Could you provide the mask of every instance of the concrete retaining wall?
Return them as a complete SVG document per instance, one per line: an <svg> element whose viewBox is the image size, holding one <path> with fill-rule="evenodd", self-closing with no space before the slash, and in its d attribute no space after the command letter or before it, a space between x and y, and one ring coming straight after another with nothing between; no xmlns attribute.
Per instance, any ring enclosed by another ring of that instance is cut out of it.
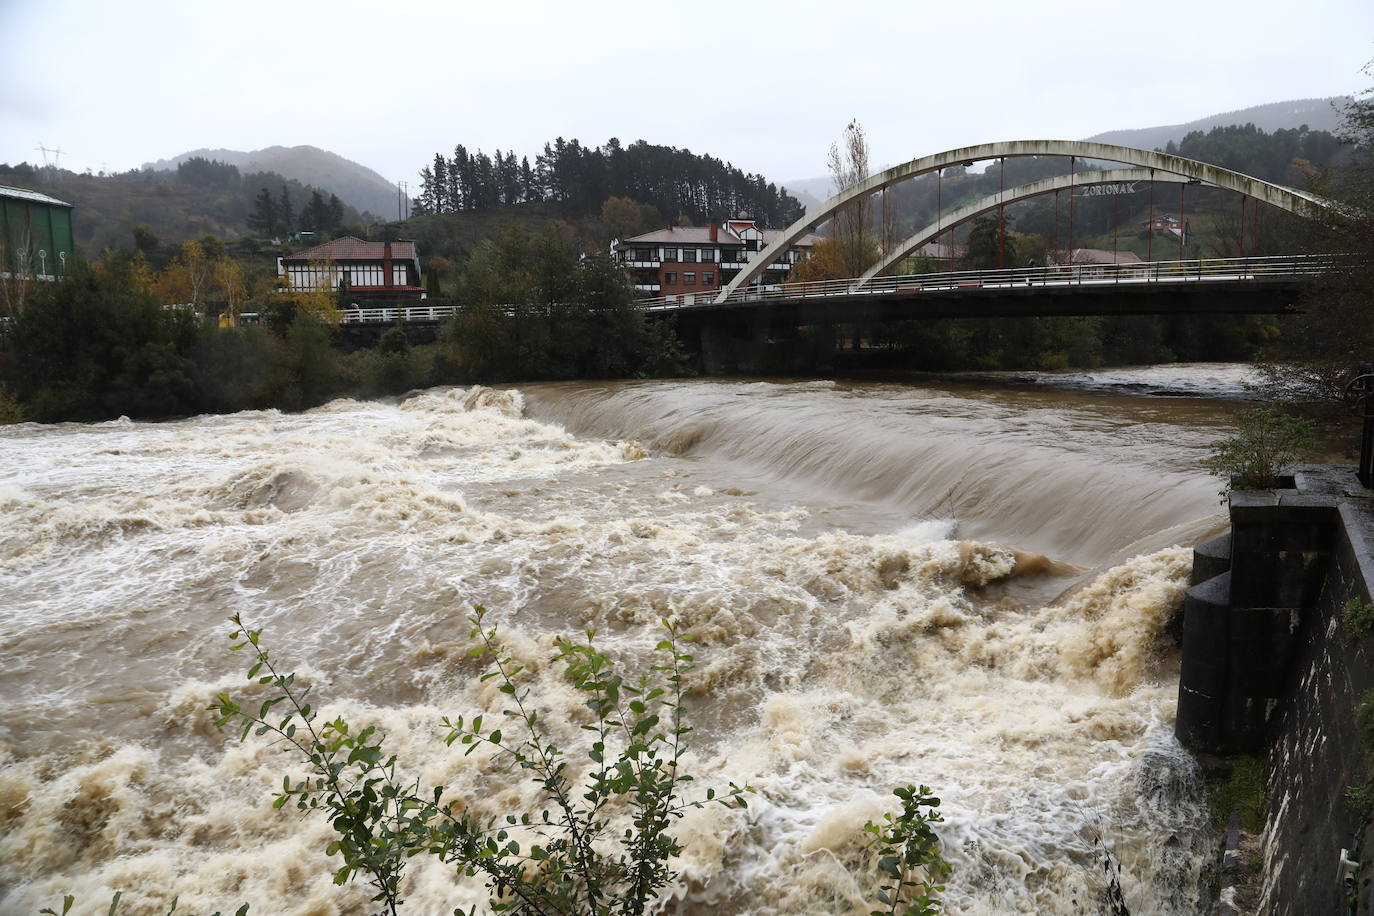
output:
<svg viewBox="0 0 1374 916"><path fill-rule="evenodd" d="M1356 729L1355 712L1362 693L1374 689L1374 636L1351 643L1342 621L1342 608L1352 597L1368 601L1374 578L1374 545L1369 537L1374 528L1374 500L1340 504L1329 562L1316 600L1301 618L1294 655L1280 705L1272 722L1268 747L1269 797L1264 847L1264 880L1261 914L1332 914L1349 912L1349 891L1340 881L1338 867L1341 850L1359 847L1360 914L1374 914L1369 892L1373 871L1374 847L1357 839L1365 825L1344 798L1346 787L1359 784L1370 774L1369 761Z"/></svg>
<svg viewBox="0 0 1374 916"><path fill-rule="evenodd" d="M1191 750L1216 754L1261 753L1267 756L1269 793L1264 841L1264 876L1260 914L1300 915L1356 913L1374 915L1374 830L1366 841L1366 820L1346 802L1345 791L1371 775L1371 762L1356 728L1356 709L1363 693L1374 689L1374 634L1352 641L1345 630L1341 610L1351 598L1369 601L1374 583L1374 499L1349 469L1318 466L1297 469L1292 490L1230 495L1231 534L1196 547L1194 581L1184 602L1177 735ZM1359 864L1355 889L1344 884L1339 869L1342 850L1354 850Z"/></svg>

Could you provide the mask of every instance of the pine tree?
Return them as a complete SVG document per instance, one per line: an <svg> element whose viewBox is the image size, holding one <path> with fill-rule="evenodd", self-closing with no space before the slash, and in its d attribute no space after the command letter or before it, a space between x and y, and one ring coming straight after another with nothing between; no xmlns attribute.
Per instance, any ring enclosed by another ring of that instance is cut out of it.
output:
<svg viewBox="0 0 1374 916"><path fill-rule="evenodd" d="M296 217L287 187L283 184L281 188L281 192L277 210L277 232L282 235L289 235L293 232L296 225Z"/></svg>
<svg viewBox="0 0 1374 916"><path fill-rule="evenodd" d="M276 203L268 189L263 187L255 200L254 211L249 216L247 221L250 228L255 231L271 235L275 230L277 223L277 208Z"/></svg>
<svg viewBox="0 0 1374 916"><path fill-rule="evenodd" d="M326 230L331 231L336 230L342 226L344 222L344 215L343 206L339 198L335 194L331 194L326 208L327 222Z"/></svg>
<svg viewBox="0 0 1374 916"><path fill-rule="evenodd" d="M432 198L430 206L433 212L440 213L449 212L454 209L449 184L450 176L447 162L441 154L436 153L434 157Z"/></svg>

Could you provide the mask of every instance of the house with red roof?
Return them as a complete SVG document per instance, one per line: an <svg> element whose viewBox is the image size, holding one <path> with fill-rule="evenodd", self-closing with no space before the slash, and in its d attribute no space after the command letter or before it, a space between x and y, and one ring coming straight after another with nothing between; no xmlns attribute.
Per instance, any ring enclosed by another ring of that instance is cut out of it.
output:
<svg viewBox="0 0 1374 916"><path fill-rule="evenodd" d="M754 255L781 235L783 231L759 228L753 219L733 219L703 227L671 227L612 242L612 253L616 260L632 274L636 290L644 297L668 296L717 291L732 280ZM808 233L776 258L760 280L764 286L784 282L797 262L807 256L819 237Z"/></svg>
<svg viewBox="0 0 1374 916"><path fill-rule="evenodd" d="M358 300L377 299L392 300L424 298L425 294L416 244L412 241L373 242L347 236L278 259L278 276L287 280L292 288L338 290Z"/></svg>

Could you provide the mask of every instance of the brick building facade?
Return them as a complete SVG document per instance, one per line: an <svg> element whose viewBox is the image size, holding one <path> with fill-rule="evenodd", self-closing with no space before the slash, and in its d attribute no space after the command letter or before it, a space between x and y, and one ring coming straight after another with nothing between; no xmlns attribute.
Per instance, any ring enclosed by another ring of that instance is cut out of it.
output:
<svg viewBox="0 0 1374 916"><path fill-rule="evenodd" d="M749 219L734 219L703 227L671 227L617 241L612 244L612 254L633 276L636 289L644 298L714 292L730 282L754 255L781 235L781 230L762 229ZM809 234L800 239L770 265L760 282L763 286L786 282L794 264L806 256L820 237Z"/></svg>

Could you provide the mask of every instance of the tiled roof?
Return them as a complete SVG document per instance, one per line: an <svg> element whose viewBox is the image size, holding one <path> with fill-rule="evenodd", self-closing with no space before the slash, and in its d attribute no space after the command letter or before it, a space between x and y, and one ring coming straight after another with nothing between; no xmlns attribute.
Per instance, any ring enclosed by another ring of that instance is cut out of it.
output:
<svg viewBox="0 0 1374 916"><path fill-rule="evenodd" d="M665 229L654 231L623 240L626 243L656 243L711 244L710 227L670 227ZM718 239L716 243L739 244L738 240L727 237Z"/></svg>
<svg viewBox="0 0 1374 916"><path fill-rule="evenodd" d="M386 243L365 241L349 235L282 258L283 261L304 262L316 261L381 260L385 257ZM400 261L407 260L418 261L415 243L407 241L390 242L392 260Z"/></svg>
<svg viewBox="0 0 1374 916"><path fill-rule="evenodd" d="M647 233L622 240L621 245L657 244L718 245L739 245L743 242L723 229L719 230L717 239L712 240L710 236L711 228L707 227L671 227ZM807 234L793 243L802 246L810 246L819 241L819 237L813 234ZM770 243L782 234L782 230L762 229L765 243Z"/></svg>
<svg viewBox="0 0 1374 916"><path fill-rule="evenodd" d="M0 197L24 200L30 202L66 207L72 207L72 204L32 190L5 186L0 186Z"/></svg>
<svg viewBox="0 0 1374 916"><path fill-rule="evenodd" d="M1126 251L1113 252L1102 249L1091 249L1081 248L1073 250L1070 261L1074 264L1109 264L1142 263L1141 259L1134 252Z"/></svg>

